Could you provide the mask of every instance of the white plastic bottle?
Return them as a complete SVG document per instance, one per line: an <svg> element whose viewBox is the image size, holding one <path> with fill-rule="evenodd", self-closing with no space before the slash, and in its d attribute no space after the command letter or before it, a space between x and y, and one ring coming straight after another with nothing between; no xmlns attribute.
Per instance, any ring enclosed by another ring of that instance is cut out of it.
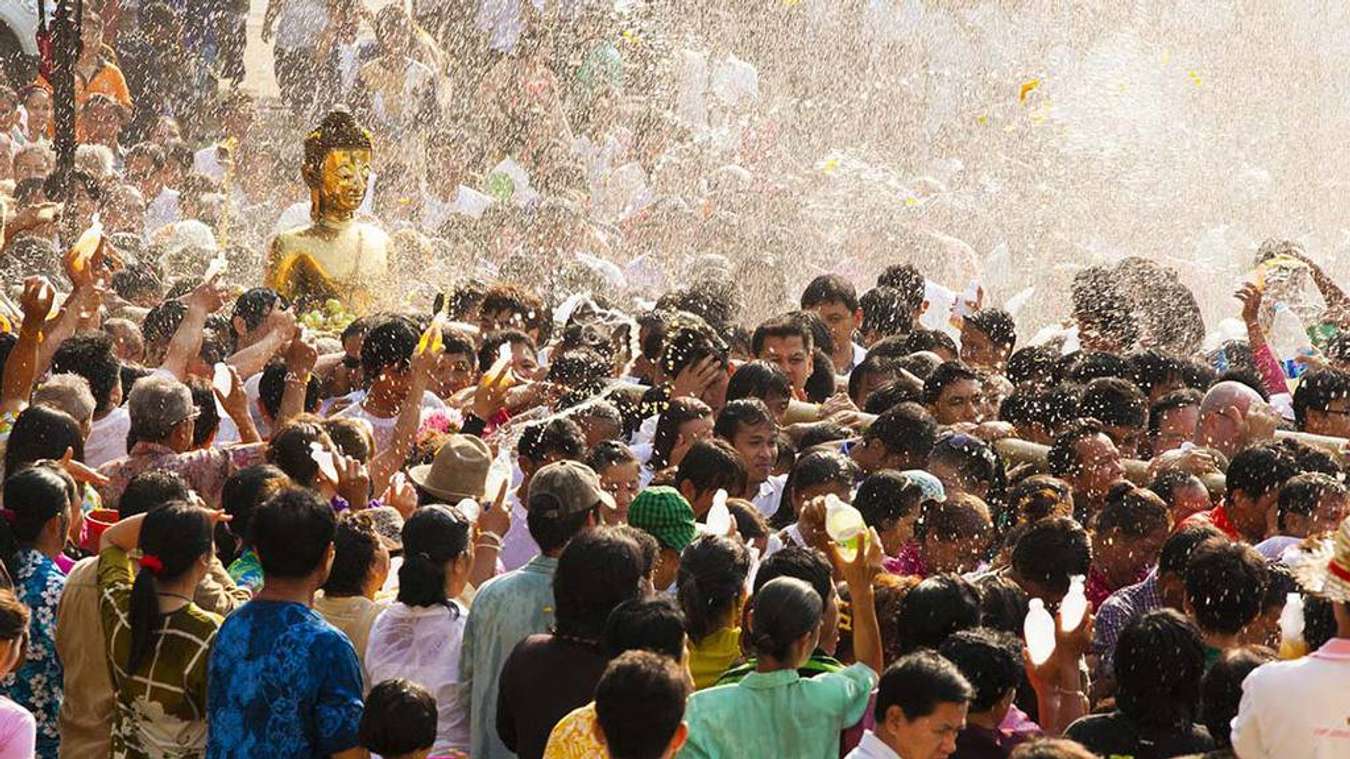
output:
<svg viewBox="0 0 1350 759"><path fill-rule="evenodd" d="M1305 371L1305 366L1295 361L1296 357L1308 357L1317 353L1300 318L1283 301L1275 304L1274 315L1269 335L1269 341L1279 360L1287 377L1296 378Z"/></svg>
<svg viewBox="0 0 1350 759"><path fill-rule="evenodd" d="M828 535L839 547L841 559L852 562L857 553L860 535L868 528L860 512L834 495L826 495L826 530Z"/></svg>
<svg viewBox="0 0 1350 759"><path fill-rule="evenodd" d="M1304 607L1302 594L1295 592L1288 592L1286 596L1286 601L1278 621L1281 632L1280 659L1295 658L1302 647L1304 628Z"/></svg>
<svg viewBox="0 0 1350 759"><path fill-rule="evenodd" d="M705 516L705 530L708 534L726 536L730 528L732 518L727 505L728 493L723 489L718 489L714 495L711 507Z"/></svg>
<svg viewBox="0 0 1350 759"><path fill-rule="evenodd" d="M1039 598L1032 598L1029 602L1029 609L1024 622L1024 635L1032 663L1037 666L1045 663L1053 653L1055 646L1055 621L1045 608L1043 600Z"/></svg>
<svg viewBox="0 0 1350 759"><path fill-rule="evenodd" d="M1062 602L1059 610L1061 627L1066 633L1076 630L1085 617L1088 605L1085 593L1085 577L1081 575L1072 575L1070 579L1069 589Z"/></svg>

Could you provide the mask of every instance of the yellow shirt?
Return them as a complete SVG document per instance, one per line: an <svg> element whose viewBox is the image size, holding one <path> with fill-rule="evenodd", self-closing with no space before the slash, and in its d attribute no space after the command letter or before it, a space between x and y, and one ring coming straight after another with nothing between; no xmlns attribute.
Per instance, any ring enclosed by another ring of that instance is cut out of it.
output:
<svg viewBox="0 0 1350 759"><path fill-rule="evenodd" d="M595 727L597 719L594 701L575 709L559 721L550 732L543 759L594 759L607 756L604 745L597 739Z"/></svg>
<svg viewBox="0 0 1350 759"><path fill-rule="evenodd" d="M689 666L694 679L695 690L700 690L712 686L727 669L741 657L740 638L742 628L735 627L722 629L709 635L697 644L691 643L690 648Z"/></svg>

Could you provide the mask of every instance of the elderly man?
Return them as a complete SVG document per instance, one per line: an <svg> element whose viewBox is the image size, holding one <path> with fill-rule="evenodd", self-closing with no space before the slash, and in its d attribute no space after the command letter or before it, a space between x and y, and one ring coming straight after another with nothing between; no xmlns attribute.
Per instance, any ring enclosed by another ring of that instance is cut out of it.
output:
<svg viewBox="0 0 1350 759"><path fill-rule="evenodd" d="M1197 445L1214 448L1229 458L1250 445L1273 439L1278 416L1253 388L1236 381L1222 381L1211 387L1205 395L1201 403L1195 441Z"/></svg>
<svg viewBox="0 0 1350 759"><path fill-rule="evenodd" d="M139 473L151 469L164 469L178 473L209 506L218 507L223 483L236 470L263 462L266 444L253 444L191 451L197 413L189 388L177 380L159 373L137 381L128 398L130 422L128 455L105 465L98 470L110 480L98 488L106 508L116 508L127 483ZM246 404L242 409L228 410L233 415L236 411L248 414Z"/></svg>

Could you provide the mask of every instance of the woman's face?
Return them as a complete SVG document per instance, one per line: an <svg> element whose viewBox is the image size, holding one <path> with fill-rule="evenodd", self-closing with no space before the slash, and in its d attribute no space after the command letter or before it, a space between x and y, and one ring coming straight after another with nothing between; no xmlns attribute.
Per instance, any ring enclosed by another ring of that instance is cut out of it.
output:
<svg viewBox="0 0 1350 759"><path fill-rule="evenodd" d="M898 555L903 548L914 539L915 526L921 514L921 508L914 508L911 513L897 519L886 529L879 533L885 554L892 557Z"/></svg>

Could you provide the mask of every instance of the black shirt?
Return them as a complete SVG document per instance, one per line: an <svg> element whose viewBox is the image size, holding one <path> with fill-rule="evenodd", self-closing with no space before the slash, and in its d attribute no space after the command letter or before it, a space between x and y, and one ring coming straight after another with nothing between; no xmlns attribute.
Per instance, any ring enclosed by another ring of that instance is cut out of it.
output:
<svg viewBox="0 0 1350 759"><path fill-rule="evenodd" d="M1076 740L1097 755L1131 757L1135 759L1169 759L1177 756L1208 751L1214 748L1214 742L1204 727L1192 724L1165 731L1141 729L1133 720L1118 710L1109 714L1085 716L1071 724L1065 732L1065 737Z"/></svg>

